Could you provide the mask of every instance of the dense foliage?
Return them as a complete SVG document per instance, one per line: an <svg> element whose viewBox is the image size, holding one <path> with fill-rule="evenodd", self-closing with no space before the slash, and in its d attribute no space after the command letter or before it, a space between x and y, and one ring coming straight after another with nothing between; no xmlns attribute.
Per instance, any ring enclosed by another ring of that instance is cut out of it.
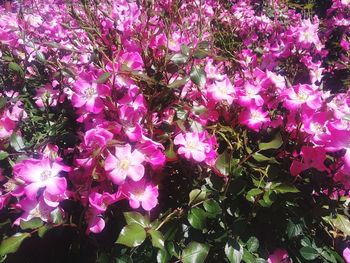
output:
<svg viewBox="0 0 350 263"><path fill-rule="evenodd" d="M350 84L350 0L344 0L230 0L115 0L111 1L83 0L33 0L12 4L12 13L0 8L0 237L0 262L179 262L190 263L213 262L280 263L295 262L350 262L350 225L348 209L350 184L350 100L348 88Z"/></svg>

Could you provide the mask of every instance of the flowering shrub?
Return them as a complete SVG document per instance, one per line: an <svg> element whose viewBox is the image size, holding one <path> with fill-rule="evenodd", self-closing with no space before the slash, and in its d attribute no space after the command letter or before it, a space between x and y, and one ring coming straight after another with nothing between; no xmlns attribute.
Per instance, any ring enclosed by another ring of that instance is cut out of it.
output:
<svg viewBox="0 0 350 263"><path fill-rule="evenodd" d="M12 3L12 13L0 8L0 233L0 250L1 262L225 262L335 262L350 262L350 223L348 210L350 183L350 101L348 88L350 84L350 2L346 0L283 1L241 0L234 1L208 0L183 1L117 0L110 1L76 0L69 1L52 0Z"/></svg>

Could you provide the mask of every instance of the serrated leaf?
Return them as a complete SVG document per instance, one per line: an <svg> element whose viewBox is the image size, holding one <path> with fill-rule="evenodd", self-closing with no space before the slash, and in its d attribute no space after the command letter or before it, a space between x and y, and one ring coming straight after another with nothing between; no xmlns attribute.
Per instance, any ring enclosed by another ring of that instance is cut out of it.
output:
<svg viewBox="0 0 350 263"><path fill-rule="evenodd" d="M173 55L170 60L176 64L176 65L180 65L186 63L188 59L188 56L187 56L183 54L179 53L174 55Z"/></svg>
<svg viewBox="0 0 350 263"><path fill-rule="evenodd" d="M224 249L226 257L228 258L230 263L239 263L242 261L243 255L243 248L241 244L240 244L236 241L231 241L227 243L226 244Z"/></svg>
<svg viewBox="0 0 350 263"><path fill-rule="evenodd" d="M259 240L255 237L253 236L249 238L246 244L246 246L248 250L249 251L253 253L257 251L259 247Z"/></svg>
<svg viewBox="0 0 350 263"><path fill-rule="evenodd" d="M207 216L206 212L202 209L197 207L195 207L191 209L187 217L187 218L189 222L192 227L199 230L203 230L204 227L205 229L206 224L206 220Z"/></svg>
<svg viewBox="0 0 350 263"><path fill-rule="evenodd" d="M314 248L310 247L302 247L299 251L302 257L307 260L312 260L316 259L319 255L319 253Z"/></svg>
<svg viewBox="0 0 350 263"><path fill-rule="evenodd" d="M8 153L4 151L0 151L0 160L2 160L6 159L9 155Z"/></svg>
<svg viewBox="0 0 350 263"><path fill-rule="evenodd" d="M110 72L106 72L102 74L96 81L96 83L101 84L103 84L107 82L111 75L111 74Z"/></svg>
<svg viewBox="0 0 350 263"><path fill-rule="evenodd" d="M160 249L164 249L164 238L161 232L153 229L152 229L147 232L150 234L152 241L153 248L154 247L156 247Z"/></svg>
<svg viewBox="0 0 350 263"><path fill-rule="evenodd" d="M203 263L209 252L209 247L208 245L196 242L190 242L188 246L184 249L181 258L183 263Z"/></svg>
<svg viewBox="0 0 350 263"><path fill-rule="evenodd" d="M20 226L22 230L31 229L35 229L41 227L43 225L43 221L40 218L36 217L34 218L33 218L27 221L21 220L20 221Z"/></svg>
<svg viewBox="0 0 350 263"><path fill-rule="evenodd" d="M283 143L282 137L281 137L280 133L278 133L275 138L271 141L267 143L261 143L259 144L259 148L260 150L277 149L281 147Z"/></svg>
<svg viewBox="0 0 350 263"><path fill-rule="evenodd" d="M221 213L221 208L219 204L213 199L209 199L204 201L203 206L206 211L211 214L216 215Z"/></svg>
<svg viewBox="0 0 350 263"><path fill-rule="evenodd" d="M142 244L144 241L146 237L146 232L144 228L138 224L136 223L131 223L123 228L120 233L116 243L125 245L129 247L136 247Z"/></svg>
<svg viewBox="0 0 350 263"><path fill-rule="evenodd" d="M349 219L345 216L340 214L337 214L337 217L335 219L331 218L330 220L334 227L341 231L346 235L349 236L350 234L350 223Z"/></svg>
<svg viewBox="0 0 350 263"><path fill-rule="evenodd" d="M138 212L124 212L123 214L127 224L129 225L130 224L135 223L140 225L144 227L150 226L149 225L150 223L148 218L143 216L143 215Z"/></svg>
<svg viewBox="0 0 350 263"><path fill-rule="evenodd" d="M191 80L201 88L205 86L206 82L206 74L204 70L198 66L196 65L195 67L194 65L191 71L190 76Z"/></svg>
<svg viewBox="0 0 350 263"><path fill-rule="evenodd" d="M2 241L0 244L0 255L4 255L16 252L20 246L23 241L27 238L31 236L29 233L17 233L15 235L3 240Z"/></svg>
<svg viewBox="0 0 350 263"><path fill-rule="evenodd" d="M189 205L192 205L202 201L205 200L206 196L206 192L200 189L193 189L189 194Z"/></svg>

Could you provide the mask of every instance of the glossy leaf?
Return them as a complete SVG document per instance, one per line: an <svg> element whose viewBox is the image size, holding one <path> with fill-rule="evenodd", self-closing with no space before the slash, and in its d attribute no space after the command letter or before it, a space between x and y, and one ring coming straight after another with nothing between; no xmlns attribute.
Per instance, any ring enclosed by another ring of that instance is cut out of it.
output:
<svg viewBox="0 0 350 263"><path fill-rule="evenodd" d="M31 236L29 233L18 233L6 239L2 240L2 241L0 244L0 255L4 255L16 252L20 246L23 241L27 238Z"/></svg>
<svg viewBox="0 0 350 263"><path fill-rule="evenodd" d="M152 229L147 232L150 234L152 241L152 245L155 247L162 249L164 249L164 238L161 232L153 229Z"/></svg>
<svg viewBox="0 0 350 263"><path fill-rule="evenodd" d="M206 82L206 74L203 69L202 69L198 66L193 66L193 67L191 71L190 76L191 80L201 88L205 86Z"/></svg>
<svg viewBox="0 0 350 263"><path fill-rule="evenodd" d="M188 245L183 251L181 258L183 263L201 263L205 262L205 258L206 258L209 252L209 247L208 245L196 242L192 242L188 244Z"/></svg>
<svg viewBox="0 0 350 263"><path fill-rule="evenodd" d="M225 254L228 259L230 263L239 263L242 261L243 255L243 248L241 244L240 244L236 241L231 241L227 243L226 244L224 249L225 253Z"/></svg>
<svg viewBox="0 0 350 263"><path fill-rule="evenodd" d="M187 218L192 227L196 229L201 230L204 228L205 228L207 215L205 211L203 209L196 207L194 208L192 208L189 213Z"/></svg>
<svg viewBox="0 0 350 263"><path fill-rule="evenodd" d="M131 223L123 228L120 233L116 243L125 245L129 247L136 247L142 244L144 241L146 237L146 232L143 227L136 223Z"/></svg>

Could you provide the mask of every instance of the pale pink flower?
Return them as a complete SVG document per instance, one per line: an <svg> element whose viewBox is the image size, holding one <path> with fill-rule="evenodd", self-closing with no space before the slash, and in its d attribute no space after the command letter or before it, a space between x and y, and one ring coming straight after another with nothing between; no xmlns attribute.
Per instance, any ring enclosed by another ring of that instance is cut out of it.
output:
<svg viewBox="0 0 350 263"><path fill-rule="evenodd" d="M350 263L350 250L348 247L344 249L343 252L343 257L346 263Z"/></svg>
<svg viewBox="0 0 350 263"><path fill-rule="evenodd" d="M22 180L26 185L24 189L26 196L30 199L35 199L38 193L38 190L45 187L45 191L52 195L61 195L66 191L67 185L66 179L63 177L59 177L60 172L65 171L69 171L70 168L57 162L44 157L43 159L27 159L20 162L15 165L13 169L14 174L16 179Z"/></svg>
<svg viewBox="0 0 350 263"><path fill-rule="evenodd" d="M219 81L214 81L214 83L210 85L208 85L207 90L209 94L209 96L211 96L215 102L219 102L226 101L229 105L232 104L235 95L235 91L230 81L226 75L223 80Z"/></svg>
<svg viewBox="0 0 350 263"><path fill-rule="evenodd" d="M209 151L210 153L210 148L209 144L205 142L205 134L203 133L191 132L184 135L181 133L177 135L174 139L174 144L179 146L178 150L178 154L183 155L184 155L186 159L192 159L198 162L201 162L205 160L207 156L206 156Z"/></svg>
<svg viewBox="0 0 350 263"><path fill-rule="evenodd" d="M109 178L117 185L122 184L128 176L135 181L139 181L144 175L144 171L145 171L144 167L142 163L145 159L144 155L138 150L131 151L131 147L128 143L124 146L119 146L115 147L114 154L109 153L105 161L105 169L108 173Z"/></svg>
<svg viewBox="0 0 350 263"><path fill-rule="evenodd" d="M120 191L122 196L124 196L129 199L129 203L132 208L137 209L141 205L144 210L149 211L157 205L158 201L157 199L159 194L158 191L158 187L146 182L144 178L137 182L130 181L126 181L123 185L120 186Z"/></svg>

